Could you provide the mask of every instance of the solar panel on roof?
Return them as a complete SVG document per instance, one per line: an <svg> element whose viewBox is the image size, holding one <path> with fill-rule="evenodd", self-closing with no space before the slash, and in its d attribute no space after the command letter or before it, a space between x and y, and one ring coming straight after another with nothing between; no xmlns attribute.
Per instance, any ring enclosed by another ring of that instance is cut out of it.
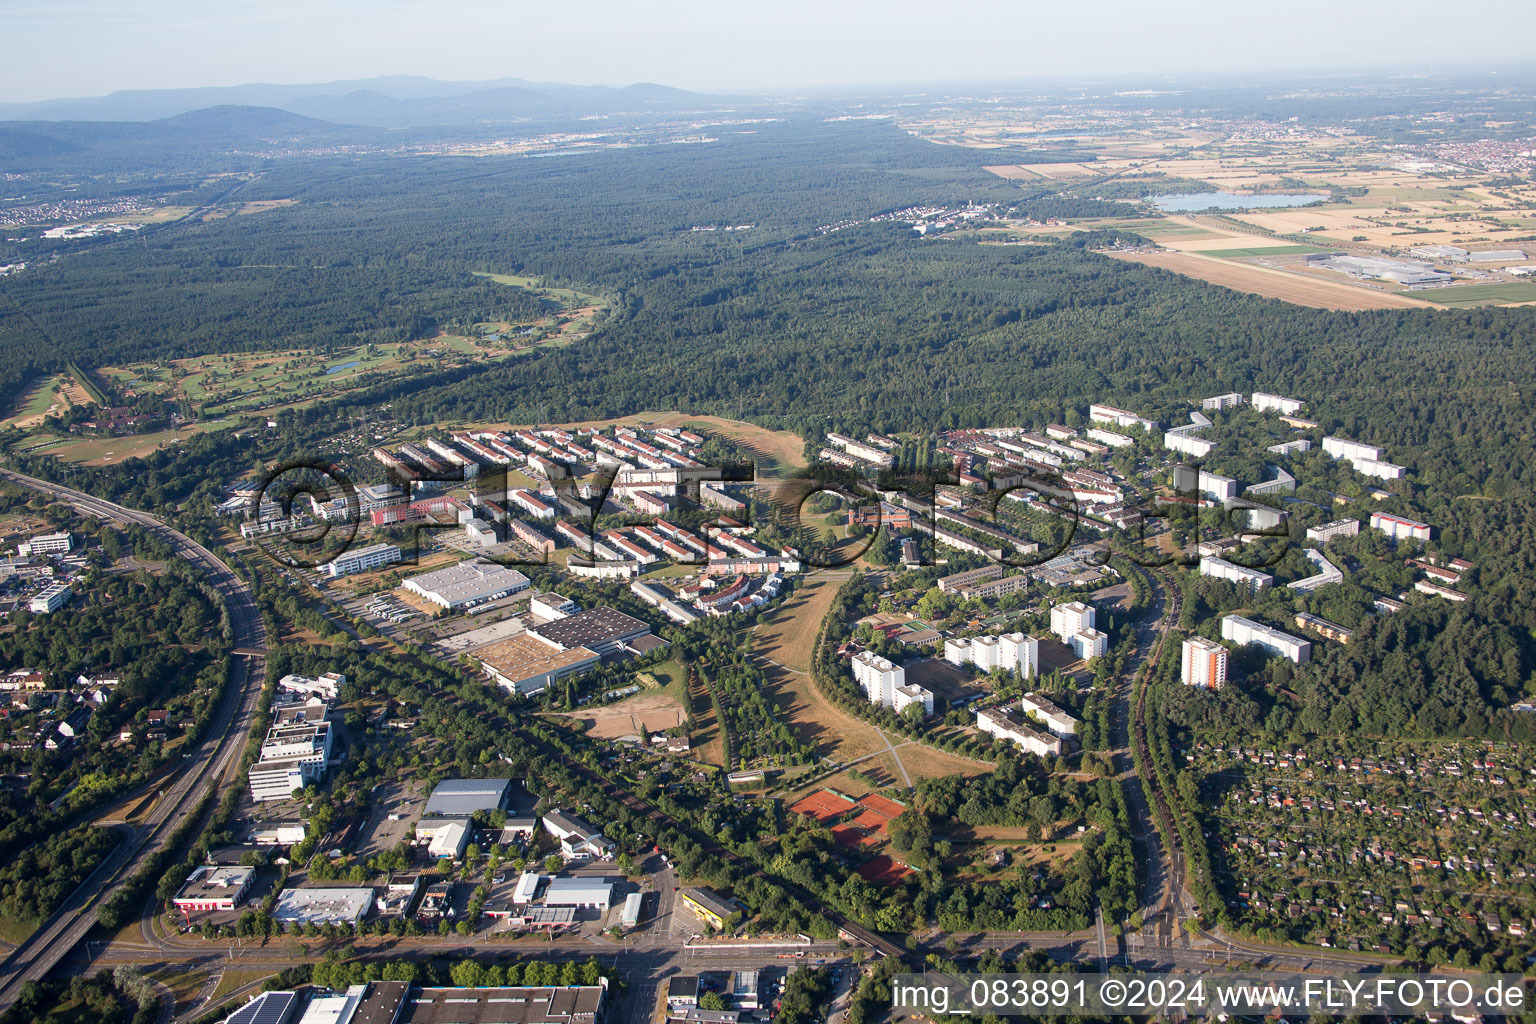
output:
<svg viewBox="0 0 1536 1024"><path fill-rule="evenodd" d="M274 991L260 994L226 1018L228 1024L283 1024L291 1014L296 1004L297 993L288 991Z"/></svg>

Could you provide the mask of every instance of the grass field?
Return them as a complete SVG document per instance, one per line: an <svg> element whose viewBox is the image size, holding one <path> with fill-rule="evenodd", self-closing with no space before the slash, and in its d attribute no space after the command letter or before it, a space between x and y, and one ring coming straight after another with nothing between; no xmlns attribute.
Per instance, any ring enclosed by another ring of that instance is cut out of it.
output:
<svg viewBox="0 0 1536 1024"><path fill-rule="evenodd" d="M1510 281L1488 284L1436 289L1412 293L1413 297L1436 305L1456 307L1473 306L1494 303L1508 304L1536 302L1536 281Z"/></svg>
<svg viewBox="0 0 1536 1024"><path fill-rule="evenodd" d="M9 417L0 422L0 428L14 426L20 429L28 429L39 424L48 413L59 411L65 404L59 393L65 379L62 374L41 378L23 397Z"/></svg>
<svg viewBox="0 0 1536 1024"><path fill-rule="evenodd" d="M1263 247L1253 247L1217 250L1203 250L1201 254L1209 257L1225 259L1238 259L1254 257L1286 255L1300 255L1328 251L1320 247L1304 245L1279 245Z"/></svg>
<svg viewBox="0 0 1536 1024"><path fill-rule="evenodd" d="M38 922L31 919L4 917L0 917L0 941L13 947L18 946L28 938L36 929Z"/></svg>
<svg viewBox="0 0 1536 1024"><path fill-rule="evenodd" d="M814 641L821 620L827 613L841 581L834 579L808 580L788 602L758 627L754 646L766 679L765 691L775 705L779 718L789 724L800 740L816 749L819 755L849 760L885 749L887 745L873 726L826 702L808 676Z"/></svg>

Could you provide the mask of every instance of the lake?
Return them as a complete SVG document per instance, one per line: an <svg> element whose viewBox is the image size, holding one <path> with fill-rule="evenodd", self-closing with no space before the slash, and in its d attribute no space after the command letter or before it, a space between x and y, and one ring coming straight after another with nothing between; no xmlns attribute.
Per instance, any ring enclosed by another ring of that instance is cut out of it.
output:
<svg viewBox="0 0 1536 1024"><path fill-rule="evenodd" d="M1164 212L1198 212L1212 209L1231 210L1296 207L1327 200L1329 196L1320 194L1286 193L1248 195L1226 192L1208 192L1193 194L1180 194L1146 197L1151 203Z"/></svg>
<svg viewBox="0 0 1536 1024"><path fill-rule="evenodd" d="M325 370L325 375L329 375L360 365L361 360L355 360L333 366Z"/></svg>

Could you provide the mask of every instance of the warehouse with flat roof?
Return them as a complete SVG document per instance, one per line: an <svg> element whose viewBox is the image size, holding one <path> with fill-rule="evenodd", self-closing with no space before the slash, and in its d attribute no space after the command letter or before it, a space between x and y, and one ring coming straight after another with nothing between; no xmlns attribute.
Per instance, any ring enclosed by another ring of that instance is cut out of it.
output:
<svg viewBox="0 0 1536 1024"><path fill-rule="evenodd" d="M651 629L648 623L609 607L596 607L570 616L530 627L528 632L559 650L586 649L601 655L610 653L650 633Z"/></svg>
<svg viewBox="0 0 1536 1024"><path fill-rule="evenodd" d="M555 647L528 632L483 647L474 653L486 676L515 694L528 695L542 692L564 678L581 673L598 663L600 655L592 649L579 646L568 649Z"/></svg>
<svg viewBox="0 0 1536 1024"><path fill-rule="evenodd" d="M519 571L495 563L470 561L406 579L403 584L404 588L441 607L451 610L473 606L502 598L527 589L530 585L528 578Z"/></svg>
<svg viewBox="0 0 1536 1024"><path fill-rule="evenodd" d="M489 778L485 779L446 779L434 788L423 810L423 817L468 817L480 811L494 811L505 807L512 781L508 778Z"/></svg>
<svg viewBox="0 0 1536 1024"><path fill-rule="evenodd" d="M343 887L291 888L283 891L273 912L273 920L283 924L333 923L355 925L363 920L374 901L374 889L370 886L349 886Z"/></svg>

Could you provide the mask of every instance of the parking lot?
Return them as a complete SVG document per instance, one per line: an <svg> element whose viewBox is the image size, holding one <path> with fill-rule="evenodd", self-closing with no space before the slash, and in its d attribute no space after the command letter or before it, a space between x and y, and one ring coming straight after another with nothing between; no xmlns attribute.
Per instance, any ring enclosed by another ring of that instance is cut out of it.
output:
<svg viewBox="0 0 1536 1024"><path fill-rule="evenodd" d="M360 831L356 853L363 858L391 849L404 840L425 804L425 795L416 783L397 782L380 783L373 792L370 810Z"/></svg>

